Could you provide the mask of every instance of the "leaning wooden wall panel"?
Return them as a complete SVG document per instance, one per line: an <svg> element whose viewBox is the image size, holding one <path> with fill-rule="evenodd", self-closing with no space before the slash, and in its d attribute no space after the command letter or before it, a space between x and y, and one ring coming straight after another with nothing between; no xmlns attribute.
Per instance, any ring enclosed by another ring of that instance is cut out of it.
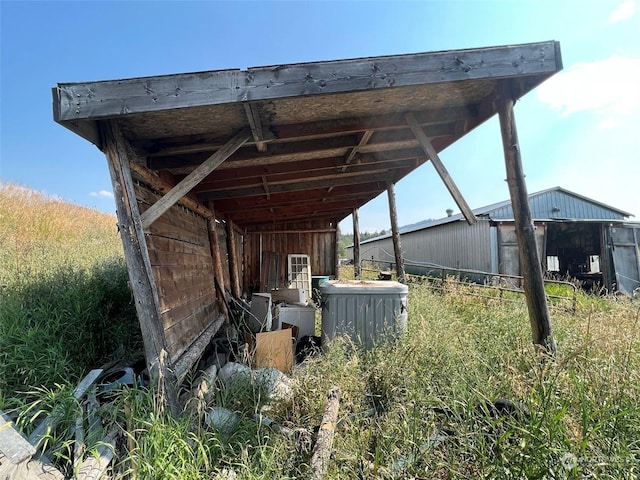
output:
<svg viewBox="0 0 640 480"><path fill-rule="evenodd" d="M174 205L148 228L146 238L153 273L158 289L160 308L169 354L172 359L178 358L220 314L216 302L215 275L207 223L205 219L182 206ZM135 186L140 212L147 210L160 196L140 183Z"/></svg>

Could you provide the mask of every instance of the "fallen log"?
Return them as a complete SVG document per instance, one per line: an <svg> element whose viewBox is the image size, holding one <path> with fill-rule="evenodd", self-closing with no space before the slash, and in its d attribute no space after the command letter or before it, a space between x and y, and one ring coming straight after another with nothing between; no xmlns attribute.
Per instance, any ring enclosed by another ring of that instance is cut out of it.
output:
<svg viewBox="0 0 640 480"><path fill-rule="evenodd" d="M340 395L340 389L337 387L332 387L327 396L327 400L322 421L318 431L317 438L310 464L312 469L311 480L321 480L325 475L327 471L336 426L339 407Z"/></svg>

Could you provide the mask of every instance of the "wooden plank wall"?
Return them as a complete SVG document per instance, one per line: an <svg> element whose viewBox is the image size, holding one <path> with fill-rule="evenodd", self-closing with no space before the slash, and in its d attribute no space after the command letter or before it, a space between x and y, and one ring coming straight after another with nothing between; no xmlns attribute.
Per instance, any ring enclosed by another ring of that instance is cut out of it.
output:
<svg viewBox="0 0 640 480"><path fill-rule="evenodd" d="M244 289L252 292L256 290L260 284L260 274L261 252L275 252L281 256L281 263L280 270L283 283L281 287L286 283L287 263L287 254L306 254L310 256L312 275L320 275L335 276L335 223L328 221L311 221L277 226L269 225L251 231L244 236L245 257L247 261L245 264ZM300 233L289 233L296 230ZM281 231L287 233L275 233Z"/></svg>
<svg viewBox="0 0 640 480"><path fill-rule="evenodd" d="M152 269L158 292L160 307L169 354L172 360L178 358L185 350L219 315L216 298L214 269L206 220L193 212L179 205L175 205L149 227L146 238ZM142 184L136 183L136 195L141 214L161 197ZM226 246L226 236L223 232L222 243Z"/></svg>

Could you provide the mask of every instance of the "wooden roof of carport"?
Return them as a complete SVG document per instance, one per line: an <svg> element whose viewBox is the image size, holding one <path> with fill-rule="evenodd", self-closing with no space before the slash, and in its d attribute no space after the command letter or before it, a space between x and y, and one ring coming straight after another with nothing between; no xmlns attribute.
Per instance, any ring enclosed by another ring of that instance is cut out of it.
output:
<svg viewBox="0 0 640 480"><path fill-rule="evenodd" d="M531 44L272 66L81 83L62 83L53 89L55 120L100 147L100 121L114 120L137 155L133 167L139 172L155 171L163 178L172 178L165 190L178 184L165 204L158 206L156 215L179 199L202 209L212 199L217 212L249 231L255 224L283 224L302 219L328 219L340 221L431 158L463 213L470 211L436 154L496 113L498 96L504 95L516 100L562 68L559 43L552 41ZM193 176L192 171L217 153L217 157ZM147 226L154 219L146 217Z"/></svg>
<svg viewBox="0 0 640 480"><path fill-rule="evenodd" d="M118 222L151 376L163 381L170 410L179 413L176 372L185 369L167 359L167 343L146 238L149 227L177 202L214 224L214 212L250 232L268 226L283 232L298 220L335 224L384 191L389 192L392 230L398 239L393 184L430 159L469 223L476 219L440 160L438 153L494 114L499 114L508 183L513 206L528 307L534 342L553 351L551 328L528 203L513 112L513 102L562 68L559 44L553 41L532 44L276 66L83 83L58 84L53 90L55 120L98 146L107 156L118 214ZM132 172L162 196L140 214ZM209 322L189 351L201 353L216 322ZM194 360L186 353L177 360L185 365ZM394 242L398 266L401 262L399 241Z"/></svg>

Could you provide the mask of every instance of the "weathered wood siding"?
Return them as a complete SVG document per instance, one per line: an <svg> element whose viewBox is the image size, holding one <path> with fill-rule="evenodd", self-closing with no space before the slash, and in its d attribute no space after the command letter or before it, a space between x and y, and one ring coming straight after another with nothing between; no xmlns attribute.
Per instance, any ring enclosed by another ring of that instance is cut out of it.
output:
<svg viewBox="0 0 640 480"><path fill-rule="evenodd" d="M268 225L244 235L244 253L245 259L244 290L254 291L260 284L260 268L262 256L262 252L274 252L280 255L281 264L280 268L282 287L286 281L287 263L287 254L305 254L310 256L311 268L312 275L321 275L332 276L336 274L335 257L336 253L335 236L335 223L314 221L276 226ZM296 233L290 233L295 230L299 231Z"/></svg>
<svg viewBox="0 0 640 480"><path fill-rule="evenodd" d="M187 209L175 204L168 212L156 220L147 230L146 239L152 269L158 292L161 314L170 357L174 359L180 356L185 350L219 314L216 299L214 268L206 220ZM136 195L141 213L161 197L141 184L136 184ZM226 243L226 239L220 239Z"/></svg>

